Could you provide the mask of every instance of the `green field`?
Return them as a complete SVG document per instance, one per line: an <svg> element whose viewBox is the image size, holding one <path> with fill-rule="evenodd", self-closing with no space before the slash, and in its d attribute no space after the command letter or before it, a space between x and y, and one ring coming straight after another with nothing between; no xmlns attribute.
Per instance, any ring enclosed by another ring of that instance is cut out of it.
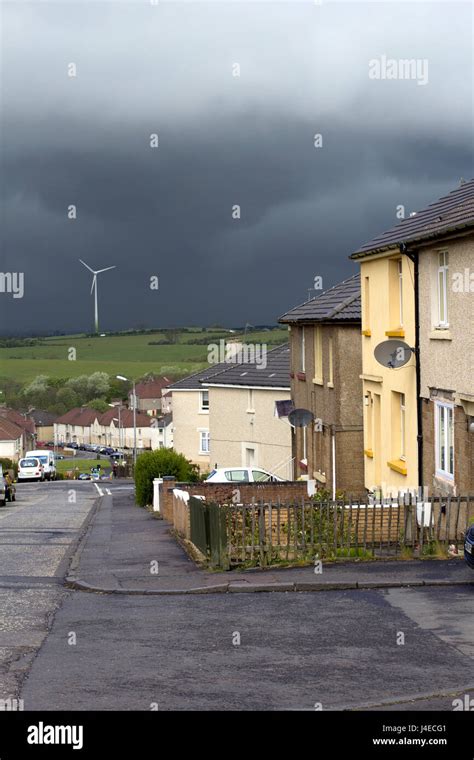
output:
<svg viewBox="0 0 474 760"><path fill-rule="evenodd" d="M227 331L213 331L205 332L195 331L191 333L178 333L177 342L170 345L149 345L150 341L156 341L168 337L162 332L99 337L87 337L82 335L43 338L38 345L0 348L0 376L14 379L23 384L28 383L40 374L58 378L67 378L100 371L113 375L120 374L135 380L147 373L178 375L190 374L204 368L207 364L207 345L191 345L187 341L201 337L210 343L217 342L222 338L237 338L239 334L231 334ZM287 329L276 330L247 333L246 340L252 343L268 343L269 349L288 340ZM76 350L76 359L69 361L68 357L71 347Z"/></svg>

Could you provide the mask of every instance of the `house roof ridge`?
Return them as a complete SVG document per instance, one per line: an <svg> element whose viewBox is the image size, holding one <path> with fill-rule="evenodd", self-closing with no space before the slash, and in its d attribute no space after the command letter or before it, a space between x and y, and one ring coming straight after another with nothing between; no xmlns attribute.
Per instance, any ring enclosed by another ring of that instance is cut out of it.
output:
<svg viewBox="0 0 474 760"><path fill-rule="evenodd" d="M474 178L471 178L421 209L394 225L373 236L370 240L360 245L350 258L358 258L381 249L395 247L403 242L411 242L424 239L431 236L442 235L450 231L474 224Z"/></svg>

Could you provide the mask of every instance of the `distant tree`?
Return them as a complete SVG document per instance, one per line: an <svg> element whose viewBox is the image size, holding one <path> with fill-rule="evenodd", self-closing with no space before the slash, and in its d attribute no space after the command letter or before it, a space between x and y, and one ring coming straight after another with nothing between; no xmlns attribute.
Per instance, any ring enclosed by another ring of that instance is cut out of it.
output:
<svg viewBox="0 0 474 760"><path fill-rule="evenodd" d="M108 411L110 407L103 399L99 398L95 398L88 402L87 406L102 413Z"/></svg>
<svg viewBox="0 0 474 760"><path fill-rule="evenodd" d="M98 371L90 375L81 375L70 379L66 382L65 387L71 389L76 393L81 404L85 404L92 399L101 398L105 399L109 393L110 389L110 381L107 373Z"/></svg>
<svg viewBox="0 0 474 760"><path fill-rule="evenodd" d="M66 410L69 410L80 405L80 399L77 393L71 388L66 386L59 389L56 394L56 403L60 404L64 406Z"/></svg>
<svg viewBox="0 0 474 760"><path fill-rule="evenodd" d="M93 399L105 397L109 393L110 385L109 377L107 373L98 371L89 376L87 385L89 397Z"/></svg>
<svg viewBox="0 0 474 760"><path fill-rule="evenodd" d="M40 408L45 408L48 403L51 403L51 390L49 384L49 378L45 375L38 375L34 380L25 387L22 394L25 400L30 406L34 406Z"/></svg>
<svg viewBox="0 0 474 760"><path fill-rule="evenodd" d="M64 387L71 390L76 394L80 404L85 403L88 399L88 379L89 379L87 375L81 375L68 379Z"/></svg>

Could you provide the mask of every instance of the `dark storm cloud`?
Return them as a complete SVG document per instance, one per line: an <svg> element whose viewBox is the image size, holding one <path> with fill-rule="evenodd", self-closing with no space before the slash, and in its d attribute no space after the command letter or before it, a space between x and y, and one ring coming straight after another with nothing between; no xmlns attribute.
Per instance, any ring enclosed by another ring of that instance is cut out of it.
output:
<svg viewBox="0 0 474 760"><path fill-rule="evenodd" d="M7 113L3 135L3 271L26 271L25 298L16 302L1 295L2 316L8 330L88 328L91 319L90 276L77 261L80 256L95 268L116 265L99 283L103 327L224 322L230 324L271 322L305 296L317 273L326 287L354 272L347 256L362 242L394 222L396 205L405 204L407 212L425 205L472 174L472 54L469 30L470 8L454 4L347 5L277 4L162 4L158 6L84 3L7 6L3 86ZM429 61L429 82L368 80L368 60L384 55L396 58L421 58ZM149 291L148 280L152 274L160 275L160 292ZM67 205L77 204L78 220L67 220ZM67 63L77 63L77 78L67 78ZM149 149L149 135L159 133L159 149ZM314 133L323 134L323 148L313 148ZM231 219L232 205L241 205L241 220ZM241 64L241 78L231 77L234 62Z"/></svg>

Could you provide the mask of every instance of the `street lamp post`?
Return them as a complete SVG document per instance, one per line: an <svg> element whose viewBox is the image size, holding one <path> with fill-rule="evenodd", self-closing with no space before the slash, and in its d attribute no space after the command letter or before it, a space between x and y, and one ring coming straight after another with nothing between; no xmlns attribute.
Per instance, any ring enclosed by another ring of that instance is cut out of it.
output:
<svg viewBox="0 0 474 760"><path fill-rule="evenodd" d="M133 417L134 437L133 456L134 468L136 464L137 455L136 426L136 399L135 382L136 381L132 380L133 405ZM125 376L117 375L116 378L120 380L128 382L129 380Z"/></svg>

